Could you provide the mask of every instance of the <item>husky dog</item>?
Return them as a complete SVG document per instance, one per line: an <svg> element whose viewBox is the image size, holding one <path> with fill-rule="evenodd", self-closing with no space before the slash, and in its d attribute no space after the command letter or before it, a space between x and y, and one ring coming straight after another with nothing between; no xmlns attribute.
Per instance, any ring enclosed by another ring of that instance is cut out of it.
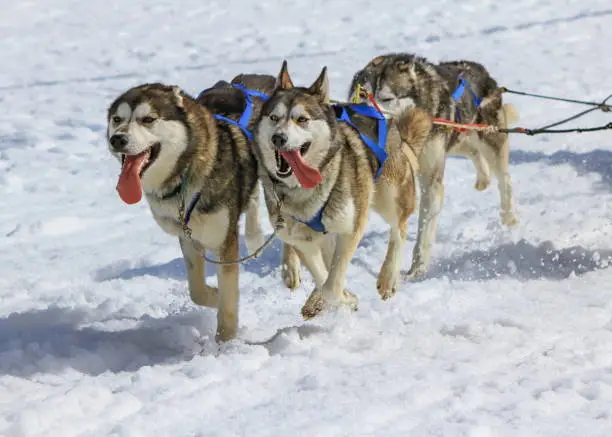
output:
<svg viewBox="0 0 612 437"><path fill-rule="evenodd" d="M345 277L348 265L363 235L371 205L391 226L390 238L386 257L377 281L378 292L383 300L394 295L400 272L400 257L408 220L415 207L415 190L413 174L418 158L431 127L430 116L423 110L409 109L390 124L386 148L387 156L377 181L380 163L374 151L367 145L360 133L375 139L379 120L354 113L351 125L345 121L338 121L338 111L351 110L350 106L330 106L326 67L310 88L294 87L285 60L277 79L277 88L262 109L261 116L255 127L255 146L265 198L271 221L281 215L287 225L279 234L283 241L293 245L317 285L301 310L306 319L313 317L326 308L342 304L356 309L357 297L345 288Z"/></svg>
<svg viewBox="0 0 612 437"><path fill-rule="evenodd" d="M354 75L349 92L349 99L357 101L367 101L366 94L372 95L388 117L396 117L408 108L415 107L425 109L431 116L464 123L487 124L501 129L518 120L518 114L513 106L502 103L501 91L496 82L482 65L467 61L446 62L435 65L423 58L410 54L398 53L376 57ZM431 247L435 239L437 219L443 204L444 191L443 180L446 156L465 156L471 160L477 169L476 189L481 191L489 187L492 171L497 179L501 202L501 220L504 225L511 226L518 223L514 213L511 179L508 170L509 148L507 133L464 132L450 132L447 128L434 126L421 157L419 178L421 193L417 242L413 254L412 266L406 276L413 277L423 275L429 263ZM358 96L357 89L358 85L366 92Z"/></svg>
<svg viewBox="0 0 612 437"><path fill-rule="evenodd" d="M212 109L217 113L221 113L237 121L245 109L245 101L243 92L232 85L241 85L246 88L270 95L275 88L276 78L270 75L260 74L239 74L229 83L223 80L219 81L211 88L200 93L197 98L198 102ZM288 288L294 290L298 288L301 282L300 268L301 264L297 253L288 243L282 243L282 250L283 259L281 265L281 273L283 281ZM263 235L260 230L259 217L253 214L247 214L246 219L247 235ZM254 109L248 129L252 129L261 109L261 104L259 99L254 105ZM259 203L259 189L256 189L251 199L255 203ZM257 248L262 246L264 241L254 241L252 246Z"/></svg>
<svg viewBox="0 0 612 437"><path fill-rule="evenodd" d="M264 238L257 223L259 202L253 201L257 180L257 164L251 144L243 130L239 127L215 118L211 106L204 106L177 87L156 83L137 86L120 95L109 107L107 135L109 151L122 163L117 189L122 200L128 204L138 203L144 193L156 222L165 232L178 237L187 272L190 297L195 304L218 309L217 341L226 341L235 337L238 326L238 307L239 297L238 266L234 264L220 266L218 270L218 289L206 284L201 249L214 250L221 261L231 261L238 258L238 220L243 211L247 213L246 236L250 250ZM198 192L200 196L192 211L188 227L192 230L191 239L185 236L179 217L179 205L190 201ZM237 101L231 101L230 93L227 100L230 106L239 106Z"/></svg>

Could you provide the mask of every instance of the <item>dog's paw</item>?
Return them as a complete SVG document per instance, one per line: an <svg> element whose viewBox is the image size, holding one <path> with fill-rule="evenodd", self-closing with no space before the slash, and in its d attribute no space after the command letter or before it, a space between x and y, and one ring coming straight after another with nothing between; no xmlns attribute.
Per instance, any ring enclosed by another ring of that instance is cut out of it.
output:
<svg viewBox="0 0 612 437"><path fill-rule="evenodd" d="M343 290L341 299L340 304L349 307L349 309L353 311L357 311L358 309L358 299L356 295L345 289L346 290Z"/></svg>
<svg viewBox="0 0 612 437"><path fill-rule="evenodd" d="M356 295L347 290L343 290L339 302L332 304L324 299L321 291L315 289L311 294L301 310L302 315L305 320L309 320L326 310L336 309L341 305L346 306L353 311L358 311L358 299Z"/></svg>
<svg viewBox="0 0 612 437"><path fill-rule="evenodd" d="M405 281L406 280L412 279L420 277L424 275L426 271L426 266L421 264L416 264L418 265L412 265L410 269L406 272L406 271L402 272L402 277Z"/></svg>
<svg viewBox="0 0 612 437"><path fill-rule="evenodd" d="M323 298L321 291L315 289L311 294L303 306L301 310L301 314L305 320L309 320L313 318L324 310L327 306L327 302Z"/></svg>
<svg viewBox="0 0 612 437"><path fill-rule="evenodd" d="M294 290L298 288L301 282L300 270L300 266L291 264L289 265L283 263L281 270L282 278L285 285L287 287L291 290Z"/></svg>
<svg viewBox="0 0 612 437"><path fill-rule="evenodd" d="M481 178L479 177L476 181L474 188L478 191L483 191L487 189L489 187L490 183L490 178Z"/></svg>
<svg viewBox="0 0 612 437"><path fill-rule="evenodd" d="M192 289L189 290L191 299L194 304L207 307L214 308L218 308L218 288L205 285L203 287L196 290Z"/></svg>
<svg viewBox="0 0 612 437"><path fill-rule="evenodd" d="M396 289L395 285L391 285L389 281L379 279L377 282L377 289L378 293L383 301L388 300L396 294Z"/></svg>
<svg viewBox="0 0 612 437"><path fill-rule="evenodd" d="M519 222L517 218L513 212L503 212L499 215L501 215L501 220L503 225L508 227L512 227L517 225Z"/></svg>

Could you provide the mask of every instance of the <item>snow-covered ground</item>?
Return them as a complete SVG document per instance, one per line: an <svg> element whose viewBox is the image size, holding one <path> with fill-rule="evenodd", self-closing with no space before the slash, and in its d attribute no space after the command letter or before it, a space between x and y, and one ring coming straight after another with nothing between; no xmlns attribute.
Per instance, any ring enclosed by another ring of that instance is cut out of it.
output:
<svg viewBox="0 0 612 437"><path fill-rule="evenodd" d="M118 169L104 142L106 107L122 90L145 81L176 83L192 93L241 72L276 73L285 57L296 82L311 83L324 64L329 67L333 98L344 98L352 74L374 56L389 51L413 51L435 60L466 58L484 63L501 84L511 88L585 99L601 99L612 91L610 50L612 14L609 0L425 1L404 0L184 1L130 1L25 0L1 3L0 27L0 436L249 436L476 436L612 436L612 270L604 268L612 252L612 132L512 138L512 174L521 224L511 231L499 227L497 191L494 184L483 194L472 189L476 174L468 160L451 159L445 177L447 189L432 266L424 280L403 284L394 300L380 302L374 280L386 246L386 225L373 215L365 238L348 273L348 285L360 297L360 312L342 312L305 323L298 313L313 284L308 276L293 295L283 287L277 268L279 243L241 270L241 338L218 349L214 342L215 312L191 305L178 244L156 227L144 202L128 208L114 192ZM508 95L521 112L521 126L536 127L582 108L563 104ZM579 126L610 122L610 114L599 113L579 121ZM414 216L403 266L408 267L417 223Z"/></svg>

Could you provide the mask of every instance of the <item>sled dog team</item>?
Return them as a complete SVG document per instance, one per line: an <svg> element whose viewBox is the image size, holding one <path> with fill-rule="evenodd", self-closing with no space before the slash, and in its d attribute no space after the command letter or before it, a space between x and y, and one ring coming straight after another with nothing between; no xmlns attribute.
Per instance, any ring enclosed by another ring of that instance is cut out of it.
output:
<svg viewBox="0 0 612 437"><path fill-rule="evenodd" d="M486 190L493 174L497 180L503 225L516 225L508 163L508 134L496 132L455 131L431 123L434 118L506 128L519 117L512 106L502 103L501 89L483 66L466 60L435 64L413 54L395 53L376 57L354 75L345 104L330 101L326 67L311 85L294 84L285 61L278 75L240 74L229 83L223 80L193 98L178 87L155 83L133 87L118 97L108 108L108 149L122 163L116 191L126 204L138 203L145 196L157 224L166 232L178 238L187 271L189 293L194 304L217 308L217 341L234 339L238 328L239 264L231 262L239 258L239 218L245 213L245 236L249 253L258 249L264 240L260 225L260 183L271 223L282 223L277 232L283 243L282 277L286 286L294 290L300 284L301 264L311 273L316 286L301 309L304 318L312 318L322 311L342 305L357 309L357 299L346 282L346 270L367 228L368 212L374 210L388 223L390 230L387 251L377 279L377 291L384 301L394 295L401 279L422 276L427 269L444 196L443 180L446 156L455 155L469 157L476 169L475 189ZM417 239L409 272L399 272L409 216L416 210L418 179L420 189ZM218 288L205 284L204 250L213 251L219 259Z"/></svg>

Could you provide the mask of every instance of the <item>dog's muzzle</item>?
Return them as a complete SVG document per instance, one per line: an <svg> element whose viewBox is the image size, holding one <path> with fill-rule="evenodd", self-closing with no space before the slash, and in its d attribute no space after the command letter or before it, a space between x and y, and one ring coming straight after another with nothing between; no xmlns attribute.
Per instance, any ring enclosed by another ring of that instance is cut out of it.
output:
<svg viewBox="0 0 612 437"><path fill-rule="evenodd" d="M129 142L129 138L126 134L118 133L119 134L115 134L110 137L109 141L111 145L115 152L122 153Z"/></svg>

